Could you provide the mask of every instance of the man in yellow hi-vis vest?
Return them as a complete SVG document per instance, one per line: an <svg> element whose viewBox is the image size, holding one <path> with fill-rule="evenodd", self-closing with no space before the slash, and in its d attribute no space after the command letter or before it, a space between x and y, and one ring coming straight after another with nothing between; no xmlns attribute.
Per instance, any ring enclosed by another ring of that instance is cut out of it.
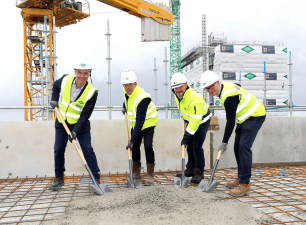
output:
<svg viewBox="0 0 306 225"><path fill-rule="evenodd" d="M142 139L144 139L144 147L146 156L147 170L147 178L145 184L149 186L154 184L154 173L155 157L153 149L153 140L154 130L158 120L158 116L155 105L152 100L151 95L145 92L142 88L137 85L137 78L134 72L130 70L125 70L121 75L121 84L123 85L124 101L122 111L124 115L126 112L131 125L131 138L126 148L130 148L132 150L133 170L133 179L141 179L141 166L140 147Z"/></svg>
<svg viewBox="0 0 306 225"><path fill-rule="evenodd" d="M72 134L68 136L60 120L57 115L55 123L55 140L54 149L55 171L55 181L49 186L49 190L57 191L64 184L65 158L65 149L69 138L70 142L77 137L88 165L94 176L97 183L99 184L100 177L99 172L100 170L98 166L96 156L91 144L90 123L89 119L92 113L97 100L98 92L88 81L88 79L91 75L92 68L90 62L82 61L76 61L74 65L75 75L65 75L54 82L52 97L50 104L52 108L58 107L61 114Z"/></svg>
<svg viewBox="0 0 306 225"><path fill-rule="evenodd" d="M205 101L202 95L198 93L187 84L187 79L183 74L179 73L174 73L171 79L171 86L174 93L177 106L180 112L182 117L187 124L186 130L182 139L181 144L187 146L188 160L186 166L185 175L188 177L192 176L191 183L199 184L204 177L204 173L205 161L204 155L203 146L210 123L210 118L212 115L209 109L208 105ZM181 178L182 174L180 173L176 175Z"/></svg>
<svg viewBox="0 0 306 225"><path fill-rule="evenodd" d="M217 96L220 98L221 104L225 109L227 121L223 138L223 140L218 150L222 150L223 154L226 150L228 141L231 135L235 125L235 120L237 124L235 132L236 133L234 147L235 156L238 167L238 175L236 180L227 182L227 187L234 188L230 191L230 195L237 197L248 194L250 189L250 184L252 161L252 153L251 148L258 132L265 120L266 114L264 105L258 101L256 97L238 85L233 83L223 82L219 83L219 77L214 71L205 71L201 77L201 86L207 90L207 92L213 96Z"/></svg>

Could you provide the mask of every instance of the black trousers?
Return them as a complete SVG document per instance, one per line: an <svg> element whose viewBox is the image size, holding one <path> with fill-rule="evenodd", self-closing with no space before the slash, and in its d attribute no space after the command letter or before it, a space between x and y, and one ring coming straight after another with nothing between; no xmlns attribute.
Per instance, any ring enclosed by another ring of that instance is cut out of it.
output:
<svg viewBox="0 0 306 225"><path fill-rule="evenodd" d="M251 175L252 161L252 152L251 148L254 142L258 132L265 120L266 116L259 117L251 117L245 121L241 124L237 124L235 132L236 133L234 147L234 151L236 160L238 167L238 174L240 178L240 183L247 184L250 182Z"/></svg>
<svg viewBox="0 0 306 225"><path fill-rule="evenodd" d="M141 131L136 142L137 143L134 143L132 151L132 158L133 162L140 162L141 160L140 146L141 146L142 139L144 139L144 146L146 157L146 162L149 164L154 164L155 162L155 157L153 149L153 139L155 126L151 127L149 127ZM133 131L133 129L131 132L132 135Z"/></svg>

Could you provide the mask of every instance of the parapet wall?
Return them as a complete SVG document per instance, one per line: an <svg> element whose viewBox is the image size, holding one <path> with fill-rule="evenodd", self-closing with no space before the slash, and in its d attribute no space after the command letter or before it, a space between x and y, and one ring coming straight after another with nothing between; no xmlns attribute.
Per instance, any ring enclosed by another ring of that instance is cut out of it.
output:
<svg viewBox="0 0 306 225"><path fill-rule="evenodd" d="M53 121L43 122L12 122L2 121L0 125L0 178L6 178L9 176L18 177L49 176L54 176L54 166L53 151L55 131ZM303 118L267 118L255 141L253 148L253 164L262 164L291 163L306 162L306 152L304 146L306 146L306 120ZM126 143L124 120L93 120L91 133L92 139L92 144L98 159L98 164L102 173L115 172L128 172L128 155L125 149ZM155 130L153 147L155 152L156 170L181 170L181 149L180 144L182 136L183 124L182 120L160 119ZM220 130L208 132L204 145L204 152L206 165L205 168L211 168L215 160L217 154L217 150L222 140L226 119L219 119ZM72 144L68 141L66 152L66 175L78 175L87 173L81 160ZM227 152L220 157L219 168L234 167L236 166L233 150L234 136L234 132L229 142ZM146 170L145 158L145 154L143 147L141 151L142 161L142 165Z"/></svg>

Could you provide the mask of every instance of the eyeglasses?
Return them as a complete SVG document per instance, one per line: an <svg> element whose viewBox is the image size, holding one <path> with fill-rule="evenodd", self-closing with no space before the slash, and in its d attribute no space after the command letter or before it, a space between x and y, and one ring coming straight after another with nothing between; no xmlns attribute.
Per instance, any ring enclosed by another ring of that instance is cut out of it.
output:
<svg viewBox="0 0 306 225"><path fill-rule="evenodd" d="M82 75L87 76L91 73L89 72L83 72L76 70L77 74L81 76Z"/></svg>
<svg viewBox="0 0 306 225"><path fill-rule="evenodd" d="M205 88L206 90L207 91L208 91L215 86L216 82L211 85Z"/></svg>

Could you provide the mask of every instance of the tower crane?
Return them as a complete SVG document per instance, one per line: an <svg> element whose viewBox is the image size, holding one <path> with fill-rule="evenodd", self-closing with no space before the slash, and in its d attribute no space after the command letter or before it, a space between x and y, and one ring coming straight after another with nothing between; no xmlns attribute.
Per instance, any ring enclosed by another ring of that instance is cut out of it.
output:
<svg viewBox="0 0 306 225"><path fill-rule="evenodd" d="M33 108L24 110L24 121L45 120L54 120L54 114L50 112L48 106L51 99L51 88L56 77L56 58L56 29L75 24L90 16L90 4L88 0L84 0L84 3L73 0L16 0L16 7L21 9L21 15L23 19L24 53L24 106ZM155 23L169 26L173 23L173 15L161 4L156 4L142 0L96 0L133 15L142 19L147 18L151 18Z"/></svg>

